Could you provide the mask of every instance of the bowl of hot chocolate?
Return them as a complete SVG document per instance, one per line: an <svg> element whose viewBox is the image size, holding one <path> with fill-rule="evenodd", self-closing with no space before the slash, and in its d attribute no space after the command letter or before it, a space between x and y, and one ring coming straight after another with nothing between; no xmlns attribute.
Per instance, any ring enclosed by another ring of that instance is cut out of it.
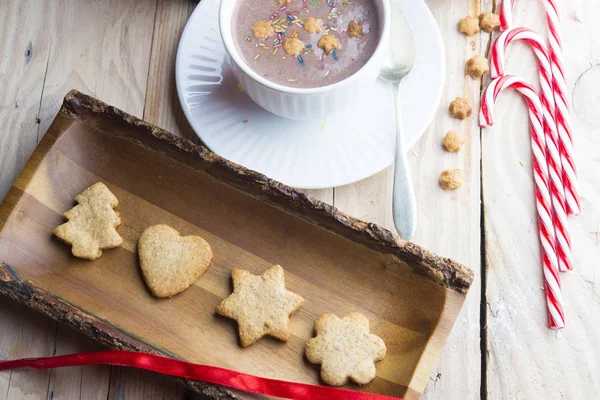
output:
<svg viewBox="0 0 600 400"><path fill-rule="evenodd" d="M389 33L389 0L222 0L219 12L219 26L232 69L244 91L260 106L277 115L292 119L323 118L332 113L342 112L361 96L366 85L374 84L384 59Z"/></svg>

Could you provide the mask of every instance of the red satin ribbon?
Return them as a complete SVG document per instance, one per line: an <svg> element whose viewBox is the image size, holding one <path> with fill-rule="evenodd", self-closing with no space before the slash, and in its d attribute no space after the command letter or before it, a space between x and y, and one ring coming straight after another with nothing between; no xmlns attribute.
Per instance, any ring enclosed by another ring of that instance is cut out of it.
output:
<svg viewBox="0 0 600 400"><path fill-rule="evenodd" d="M93 365L110 365L132 367L157 372L162 374L191 379L270 396L292 399L327 400L356 400L360 399L371 400L397 400L397 398L376 394L359 392L343 389L270 379L247 374L222 368L196 364L151 354L128 351L112 350L114 351L92 352L41 358L30 358L6 361L0 361L0 370L19 368L47 369L51 368Z"/></svg>

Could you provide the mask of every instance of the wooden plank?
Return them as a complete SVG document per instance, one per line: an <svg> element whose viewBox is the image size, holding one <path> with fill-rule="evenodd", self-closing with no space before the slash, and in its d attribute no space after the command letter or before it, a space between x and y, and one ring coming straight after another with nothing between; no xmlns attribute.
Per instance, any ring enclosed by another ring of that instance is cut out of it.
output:
<svg viewBox="0 0 600 400"><path fill-rule="evenodd" d="M151 37L154 25L156 7L154 2L140 0L126 3L106 1L94 1L76 2L68 9L74 18L62 15L61 20L66 18L70 23L53 27L53 43L62 44L52 49L49 64L45 92L41 108L42 112L40 128L41 132L45 132L57 111L66 92L71 89L75 88L118 103L127 111L135 115L141 116L143 112L145 91L147 81L151 42L147 38ZM80 384L80 398L94 398L102 393L107 394L110 379L120 375L112 372L110 367L99 367L85 372L80 378L75 374L52 375L51 387L67 387ZM90 343L81 338L75 348L80 351L89 351ZM126 391L126 385L114 385L109 395L121 394L121 390ZM169 397L173 392L165 385L164 396ZM148 395L153 395L157 392L155 388L149 388ZM57 345L64 341L58 331ZM137 390L138 398L146 397L142 391ZM131 371L125 371L122 375L126 376ZM67 345L65 350L71 350Z"/></svg>
<svg viewBox="0 0 600 400"><path fill-rule="evenodd" d="M140 0L135 2L88 1L82 2L73 1L66 6L40 4L36 2L9 2L0 6L4 12L6 6L10 7L8 13L2 13L3 19L0 29L4 30L0 39L3 54L13 54L7 58L2 58L0 71L9 71L11 79L0 79L0 88L4 100L10 102L11 108L0 107L0 120L5 119L2 110L6 110L9 116L6 132L19 132L19 135L1 136L0 157L3 164L0 170L2 197L14 177L21 169L29 154L54 117L64 95L73 87L109 100L136 115L142 115L150 49L150 39L154 25L155 9L154 2ZM106 398L108 391L109 368L75 369L41 373L29 371L14 371L9 376L8 390L0 392L11 398L21 398L25 393L32 398L43 398L57 396L63 398ZM37 356L66 353L98 348L78 334L66 333L62 328L57 331L55 323L28 312L10 313L15 306L3 299L2 311L6 313L3 323L9 333L2 338L8 343L21 341L20 352L13 351L11 357ZM29 321L44 321L45 327L36 326ZM26 54L28 42L32 43L30 54ZM46 341L52 344L48 347L39 347ZM19 142L5 144L8 139Z"/></svg>
<svg viewBox="0 0 600 400"><path fill-rule="evenodd" d="M4 198L11 185L37 144L40 105L47 69L51 41L49 36L45 34L49 28L49 22L46 17L51 7L48 3L41 3L37 1L0 0L0 67L0 156L0 200ZM3 297L0 301L0 352L3 358L13 358L52 355L56 333L56 323ZM49 371L5 371L0 373L0 398L46 398L48 385L50 375Z"/></svg>
<svg viewBox="0 0 600 400"><path fill-rule="evenodd" d="M582 216L569 218L575 264L575 271L561 275L567 327L559 332L548 330L536 220L526 107L516 93L504 93L496 104L496 126L483 132L483 168L486 217L487 286L488 356L488 398L539 398L592 399L600 392L600 325L597 320L600 313L600 277L597 260L600 253L600 207L600 186L598 157L600 118L598 113L600 94L598 60L600 56L598 14L600 3L596 0L584 2L563 2L563 38L566 60L565 66L570 99L573 103L573 116L576 155L579 171L583 210ZM510 48L507 70L536 82L537 67L529 49L523 45ZM515 23L543 32L545 28L542 8L535 3L529 4L522 2L515 13Z"/></svg>
<svg viewBox="0 0 600 400"><path fill-rule="evenodd" d="M464 77L464 62L480 50L479 37L467 38L458 32L456 27L459 19L468 14L479 15L479 0L473 0L466 3L429 0L428 5L432 10L443 34L446 49L447 74L445 91L436 117L423 137L409 154L411 168L419 210L418 219L418 228L414 241L420 245L470 266L478 277L480 266L480 142L476 117L461 122L450 118L447 109L449 102L458 96L469 98L474 108L478 107L479 82ZM423 398L479 398L480 378L480 280L476 278L446 346L431 377ZM389 229L394 229L391 211L392 189L392 174L389 169L361 182L335 189L335 206L357 217L381 224ZM444 192L439 187L438 178L441 171L448 168L459 168L464 172L465 180L464 186L455 192ZM445 132L452 129L459 131L467 137L467 143L459 154L446 153L440 145ZM455 241L447 238L460 238Z"/></svg>
<svg viewBox="0 0 600 400"><path fill-rule="evenodd" d="M90 366L88 367L77 367L61 368L49 371L50 375L47 398L66 399L78 399L103 400L107 399L110 375L110 367L96 366ZM53 354L57 355L70 354L88 351L99 351L104 349L104 346L82 335L63 324L58 324Z"/></svg>
<svg viewBox="0 0 600 400"><path fill-rule="evenodd" d="M196 0L158 0L151 44L152 43L143 115L144 120L157 125L177 135L199 143L198 138L185 118L178 99L175 83L175 60L178 42L181 34L189 16L197 4ZM149 396L153 398L197 397L198 395L176 384L170 379L148 372L117 368L112 369L110 399L129 398L145 398Z"/></svg>
<svg viewBox="0 0 600 400"><path fill-rule="evenodd" d="M46 317L11 301L3 297L0 301L0 351L3 359L42 356L49 356L53 354L57 324ZM13 370L0 372L0 399L42 399L47 398L48 387L50 376L50 371Z"/></svg>
<svg viewBox="0 0 600 400"><path fill-rule="evenodd" d="M1 0L0 5L0 54L0 91L2 95L0 101L0 159L0 199L3 199L14 180L37 144L38 126L37 122L50 48L50 38L42 32L49 29L48 22L45 16L48 12L49 5L34 1Z"/></svg>
<svg viewBox="0 0 600 400"><path fill-rule="evenodd" d="M187 392L186 388L177 381L155 373L128 368L112 368L110 391L108 395L105 399L109 400L132 399L168 399L185 398L184 396Z"/></svg>
<svg viewBox="0 0 600 400"><path fill-rule="evenodd" d="M50 29L52 46L48 63L48 70L42 102L40 131L44 133L56 114L66 93L72 89L95 95L116 106L137 116L143 116L151 44L156 8L155 1L139 0L124 2L106 0L100 1L73 1L71 6L59 8L57 4L50 11L49 18L54 22Z"/></svg>
<svg viewBox="0 0 600 400"><path fill-rule="evenodd" d="M481 220L480 210L481 182L480 165L481 151L480 130L478 124L478 113L481 82L464 75L465 61L477 54L484 54L489 40L489 34L482 32L479 36L467 37L457 30L458 21L468 15L477 16L482 12L492 10L491 2L476 0L449 5L447 1L428 2L433 11L444 37L447 57L447 75L445 92L436 118L430 127L430 136L418 144L423 147L416 149L416 168L430 182L420 187L420 200L425 206L422 212L426 217L427 227L415 237L416 242L441 254L469 265L477 273L473 287L435 369L432 374L424 399L453 398L478 399L483 396L480 392L482 367L480 347L482 327L480 319L481 291ZM457 192L451 193L440 190L437 182L429 179L438 177L441 170L458 167L464 172L465 184ZM450 102L457 97L468 98L473 108L473 116L463 122L450 118L447 109ZM441 141L448 130L460 131L466 138L467 143L458 154L446 153L441 146ZM440 160L436 167L432 167L431 160ZM438 199L429 200L432 196L437 191Z"/></svg>
<svg viewBox="0 0 600 400"><path fill-rule="evenodd" d="M144 120L156 125L172 133L198 143L200 142L185 117L178 98L175 80L175 65L178 42L190 14L198 2L193 0L158 0L157 11L152 42L152 53L149 67L148 82L145 99Z"/></svg>

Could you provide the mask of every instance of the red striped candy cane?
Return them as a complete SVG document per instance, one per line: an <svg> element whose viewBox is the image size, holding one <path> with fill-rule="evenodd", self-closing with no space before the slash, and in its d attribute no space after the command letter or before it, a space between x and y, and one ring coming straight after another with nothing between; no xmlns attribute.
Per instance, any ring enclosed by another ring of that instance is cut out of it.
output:
<svg viewBox="0 0 600 400"><path fill-rule="evenodd" d="M573 157L573 142L566 79L563 64L563 55L560 31L560 22L558 6L558 1L554 0L544 0L543 2L547 15L549 47L553 78L553 88L555 95L556 112L555 116L559 137L559 142L563 168L563 180L568 213L576 215L580 213L581 207L577 187L577 178L576 169Z"/></svg>
<svg viewBox="0 0 600 400"><path fill-rule="evenodd" d="M563 65L563 56L561 39L560 35L559 0L542 0L546 12L548 28L549 52L552 74L552 88L555 100L555 118L559 141L559 149L563 168L562 177L565 193L567 214L579 214L581 209L577 186L577 176L573 153L573 142L566 81ZM503 0L500 7L499 14L501 29L505 30L513 26L513 20L512 9L516 0Z"/></svg>
<svg viewBox="0 0 600 400"><path fill-rule="evenodd" d="M515 0L502 0L499 10L500 28L503 31L513 27L513 17L512 13Z"/></svg>
<svg viewBox="0 0 600 400"><path fill-rule="evenodd" d="M502 90L512 88L520 92L527 102L531 125L531 141L532 147L537 210L538 216L538 221L547 304L549 320L549 326L553 329L562 329L565 325L560 282L558 270L558 260L554 245L555 237L551 214L551 197L548 185L548 169L545 154L545 138L543 126L542 107L539 97L534 88L528 83L522 79L511 75L505 75L492 81L483 94L480 113L480 126L485 127L493 126L493 109L495 102Z"/></svg>
<svg viewBox="0 0 600 400"><path fill-rule="evenodd" d="M539 64L541 94L540 98L542 107L546 148L545 148L549 171L549 186L552 199L553 211L553 222L556 240L555 247L558 254L559 270L565 272L573 269L570 235L569 234L564 190L562 178L563 174L561 157L559 151L559 144L557 130L554 118L555 107L552 87L552 77L548 51L541 39L534 31L526 28L512 28L504 32L497 38L492 47L490 55L491 62L490 75L492 79L504 75L504 60L507 46L513 41L520 40L527 42L533 49Z"/></svg>

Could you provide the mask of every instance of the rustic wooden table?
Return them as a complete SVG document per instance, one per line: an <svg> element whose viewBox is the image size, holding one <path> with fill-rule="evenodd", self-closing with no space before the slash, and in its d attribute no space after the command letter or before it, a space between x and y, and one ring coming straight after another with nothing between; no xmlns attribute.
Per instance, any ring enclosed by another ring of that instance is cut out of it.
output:
<svg viewBox="0 0 600 400"><path fill-rule="evenodd" d="M527 115L518 94L506 93L498 103L496 127L481 131L476 116L463 122L449 118L446 105L457 96L468 97L477 110L482 82L464 77L464 61L477 53L485 54L490 44L489 34L467 38L456 31L459 18L493 9L492 0L427 0L442 30L446 48L447 82L437 117L409 155L419 208L419 229L414 242L473 268L476 280L426 390L426 398L468 399L559 398L576 399L595 398L600 391L600 273L597 268L600 240L600 0L579 0L565 3L563 26L567 76L575 131L583 214L570 220L576 271L562 276L568 328L558 333L547 329L532 184ZM54 117L65 94L73 87L177 134L196 140L180 109L174 85L174 61L179 36L196 2L188 0L73 1L0 0L0 200L5 194ZM41 371L8 371L0 373L0 399L187 398L190 394L170 380L152 374L119 368L94 367ZM0 359L45 356L99 349L98 345L81 335L5 299L0 299ZM356 217L391 228L391 172L387 170L358 183L334 189L310 191L311 195L330 203ZM537 67L530 50L524 46L514 45L507 70L537 82ZM516 21L542 32L546 29L541 6L517 1ZM466 179L462 189L443 193L436 180L445 168L462 168ZM445 131L460 130L469 140L459 154L444 153L440 144Z"/></svg>

